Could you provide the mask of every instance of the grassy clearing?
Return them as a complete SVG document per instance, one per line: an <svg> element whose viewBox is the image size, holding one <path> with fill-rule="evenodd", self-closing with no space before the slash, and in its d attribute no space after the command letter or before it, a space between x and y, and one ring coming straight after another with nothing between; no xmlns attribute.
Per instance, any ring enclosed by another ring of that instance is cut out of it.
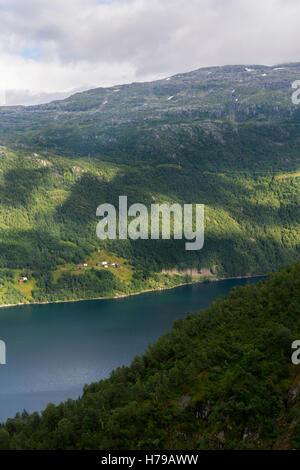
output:
<svg viewBox="0 0 300 470"><path fill-rule="evenodd" d="M103 269L101 263L107 261L109 266L108 270L110 271L123 282L130 282L132 278L134 271L133 267L130 265L126 259L119 257L102 249L100 251L94 252L91 256L87 261L90 268L99 269ZM119 264L119 268L114 268L116 267L110 266L114 263Z"/></svg>
<svg viewBox="0 0 300 470"><path fill-rule="evenodd" d="M278 179L295 178L300 177L300 171L292 173L288 173L282 174L276 176L277 180Z"/></svg>
<svg viewBox="0 0 300 470"><path fill-rule="evenodd" d="M87 270L93 269L100 270L104 269L110 271L123 282L130 282L132 278L134 271L133 267L128 264L128 261L104 250L94 252L84 263L88 265L87 267L83 266L79 266L74 264L66 264L57 267L53 273L53 278L54 282L58 282L61 275L66 272L72 272L72 274L79 274ZM103 268L101 263L104 261L107 261L109 266L107 269ZM111 266L114 262L119 265L119 269Z"/></svg>
<svg viewBox="0 0 300 470"><path fill-rule="evenodd" d="M157 168L175 168L180 170L183 168L180 165L176 164L161 164L157 165Z"/></svg>
<svg viewBox="0 0 300 470"><path fill-rule="evenodd" d="M28 300L33 300L32 293L33 290L36 284L36 280L34 279L30 279L20 284L19 283L18 281L23 277L22 275L23 271L19 270L15 270L15 275L14 279L15 283L15 286L18 291L24 295L25 295Z"/></svg>

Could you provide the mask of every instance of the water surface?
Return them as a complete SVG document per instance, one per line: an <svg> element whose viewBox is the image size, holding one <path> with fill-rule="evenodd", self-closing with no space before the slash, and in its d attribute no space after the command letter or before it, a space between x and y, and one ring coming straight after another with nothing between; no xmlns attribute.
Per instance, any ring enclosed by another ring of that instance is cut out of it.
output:
<svg viewBox="0 0 300 470"><path fill-rule="evenodd" d="M216 297L227 294L233 286L244 285L247 281L254 282L258 279L241 279L185 286L169 290L150 293L119 299L40 305L28 305L0 309L0 339L5 341L7 349L7 364L0 367L0 421L14 416L16 412L25 409L30 412L43 409L49 402L58 403L68 398L77 398L81 393L83 385L109 376L110 372L116 367L129 364L135 355L143 353L149 344L153 343L158 337L170 329L177 318L183 318L187 312L198 311L209 306Z"/></svg>

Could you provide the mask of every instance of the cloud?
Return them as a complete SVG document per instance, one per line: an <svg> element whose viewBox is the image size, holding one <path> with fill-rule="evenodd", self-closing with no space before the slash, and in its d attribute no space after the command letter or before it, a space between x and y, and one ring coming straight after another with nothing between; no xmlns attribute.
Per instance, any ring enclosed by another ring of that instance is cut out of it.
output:
<svg viewBox="0 0 300 470"><path fill-rule="evenodd" d="M198 68L202 66L233 64L272 64L299 60L298 31L298 19L300 15L300 2L296 0L97 0L6 0L0 0L0 88L7 90L6 99L13 96L22 104L36 103L49 97L66 95L74 90L100 86L107 86L135 81L147 81Z"/></svg>

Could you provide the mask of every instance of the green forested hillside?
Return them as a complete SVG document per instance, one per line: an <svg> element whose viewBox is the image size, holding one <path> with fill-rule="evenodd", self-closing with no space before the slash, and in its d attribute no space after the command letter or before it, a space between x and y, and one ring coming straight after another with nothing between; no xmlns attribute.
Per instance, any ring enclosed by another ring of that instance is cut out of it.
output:
<svg viewBox="0 0 300 470"><path fill-rule="evenodd" d="M0 429L0 449L145 449L149 450L180 449L300 449L300 366L291 365L291 343L300 337L300 264L296 263L263 281L234 289L227 297L216 300L209 309L176 321L172 330L150 347L142 357L136 357L130 367L123 367L114 371L109 379L85 387L82 397L77 401L69 400L57 406L49 404L41 415L24 413L8 420Z"/></svg>
<svg viewBox="0 0 300 470"><path fill-rule="evenodd" d="M286 64L279 67L251 66L216 67L179 75L151 83L136 83L109 88L101 88L77 94L65 100L39 106L0 108L0 304L35 301L59 300L121 295L147 289L166 287L193 280L262 274L275 270L299 258L300 222L300 189L299 108L291 102L291 83L300 76L300 64ZM118 205L118 195L127 195L130 203L141 202L149 205L154 202L204 203L206 212L204 249L197 252L185 252L184 241L132 241L100 243L95 234L97 205L106 202ZM104 271L100 263L105 260L116 262L121 268ZM23 277L29 278L24 284L17 283ZM87 263L85 268L76 265Z"/></svg>
<svg viewBox="0 0 300 470"><path fill-rule="evenodd" d="M119 295L145 289L167 287L192 280L187 270L194 268L206 276L225 277L265 274L291 262L299 257L300 197L300 178L296 175L267 175L255 176L245 175L207 174L203 175L171 167L153 167L144 170L105 163L96 159L76 160L51 154L43 155L18 150L12 151L2 148L0 155L1 161L0 186L2 194L0 206L0 303L5 304L32 301L44 301ZM117 204L119 194L128 194L129 204L138 201L150 205L154 198L156 202L200 202L205 204L205 245L201 251L187 252L184 248L184 241L131 241L99 242L94 231L98 221L95 215L96 207L106 201ZM108 259L119 263L120 268L106 271L101 267L101 261ZM183 275L161 274L162 270L171 270L175 268L182 270ZM30 279L23 284L17 283L24 275ZM77 267L86 262L88 267Z"/></svg>

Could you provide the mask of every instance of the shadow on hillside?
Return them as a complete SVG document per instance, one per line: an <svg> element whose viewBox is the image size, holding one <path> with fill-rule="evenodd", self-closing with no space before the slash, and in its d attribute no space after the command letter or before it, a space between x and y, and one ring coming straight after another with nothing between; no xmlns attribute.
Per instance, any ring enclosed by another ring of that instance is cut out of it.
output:
<svg viewBox="0 0 300 470"><path fill-rule="evenodd" d="M123 257L129 259L139 269L145 271L158 271L165 267L171 268L176 266L201 268L215 265L227 275L241 275L264 274L292 261L298 255L295 246L287 247L282 242L281 236L272 231L274 225L279 233L286 227L293 230L299 219L299 208L290 205L273 208L264 203L264 198L256 202L253 196L252 189L245 186L245 181L237 178L229 179L217 174L191 174L172 168L150 168L143 171L136 171L129 169L109 182L99 181L94 176L86 174L74 184L70 196L61 207L57 208L55 217L72 230L77 226L77 236L85 232L90 240L97 242L95 231L97 223L96 210L100 203L111 203L118 209L118 195L127 195L129 205L135 202L140 202L148 205L154 202L153 196L159 194L159 200L202 203L219 212L219 223L210 225L205 234L205 245L201 251L185 251L184 241L160 240L115 241L111 243L113 250ZM257 191L269 190L264 185L256 181L253 185ZM238 230L235 219L240 226Z"/></svg>
<svg viewBox="0 0 300 470"><path fill-rule="evenodd" d="M0 195L2 203L7 204L5 205L16 207L29 205L31 201L34 190L39 189L45 181L49 173L49 169L45 168L39 169L15 169L7 171L4 175L4 183L0 189Z"/></svg>
<svg viewBox="0 0 300 470"><path fill-rule="evenodd" d="M22 268L26 268L34 270L50 270L62 262L78 262L83 260L86 253L81 247L63 242L55 235L44 230L2 230L0 238L0 268L8 268L13 269Z"/></svg>

